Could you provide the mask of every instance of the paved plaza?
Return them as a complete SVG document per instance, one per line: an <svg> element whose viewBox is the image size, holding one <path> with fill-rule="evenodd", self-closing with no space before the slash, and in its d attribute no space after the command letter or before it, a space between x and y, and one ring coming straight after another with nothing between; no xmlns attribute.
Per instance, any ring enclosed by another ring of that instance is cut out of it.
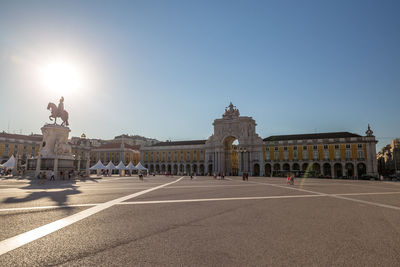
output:
<svg viewBox="0 0 400 267"><path fill-rule="evenodd" d="M400 183L392 182L313 179L297 179L294 186L287 186L285 178L250 177L248 182L242 181L240 177L228 177L224 180L216 180L211 177L180 177L150 176L141 181L136 177L112 177L74 181L47 181L45 185L37 185L36 181L0 178L0 266L232 266L400 266Z"/></svg>

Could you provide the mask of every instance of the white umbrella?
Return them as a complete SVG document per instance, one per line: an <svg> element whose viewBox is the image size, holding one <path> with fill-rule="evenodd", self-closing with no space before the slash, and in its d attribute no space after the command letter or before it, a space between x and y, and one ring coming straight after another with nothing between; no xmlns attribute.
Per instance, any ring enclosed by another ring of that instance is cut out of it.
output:
<svg viewBox="0 0 400 267"><path fill-rule="evenodd" d="M3 164L3 167L12 169L13 168L15 167L15 163L16 163L14 155L12 155L9 159L8 161Z"/></svg>
<svg viewBox="0 0 400 267"><path fill-rule="evenodd" d="M96 164L91 167L90 166L90 170L97 170L106 169L106 166L104 165L103 164L100 159Z"/></svg>

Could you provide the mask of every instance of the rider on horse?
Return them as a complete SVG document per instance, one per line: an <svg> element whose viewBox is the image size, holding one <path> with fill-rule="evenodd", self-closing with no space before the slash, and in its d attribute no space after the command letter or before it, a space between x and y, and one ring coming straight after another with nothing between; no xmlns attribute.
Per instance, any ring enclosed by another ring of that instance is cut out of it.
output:
<svg viewBox="0 0 400 267"><path fill-rule="evenodd" d="M63 104L64 100L64 98L63 95L59 101L57 113L58 113L57 116L60 117L61 117L62 114L64 110L64 102Z"/></svg>

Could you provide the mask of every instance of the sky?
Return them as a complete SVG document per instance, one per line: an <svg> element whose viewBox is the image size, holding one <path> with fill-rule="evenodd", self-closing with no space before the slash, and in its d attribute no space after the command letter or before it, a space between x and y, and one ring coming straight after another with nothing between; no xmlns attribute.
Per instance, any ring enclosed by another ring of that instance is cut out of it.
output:
<svg viewBox="0 0 400 267"><path fill-rule="evenodd" d="M241 115L253 117L257 124L257 133L263 138L274 135L345 131L364 135L369 122L378 140L378 149L400 135L400 15L400 1L377 0L297 1L241 1L237 0L191 1L153 0L131 1L10 1L0 0L0 130L23 134L38 133L50 114L46 107L49 102L57 103L62 95L65 99L65 108L69 113L71 136L79 136L84 133L90 138L110 139L119 134L137 134L161 140L179 140L206 139L213 133L212 121L220 117L231 101L240 111Z"/></svg>

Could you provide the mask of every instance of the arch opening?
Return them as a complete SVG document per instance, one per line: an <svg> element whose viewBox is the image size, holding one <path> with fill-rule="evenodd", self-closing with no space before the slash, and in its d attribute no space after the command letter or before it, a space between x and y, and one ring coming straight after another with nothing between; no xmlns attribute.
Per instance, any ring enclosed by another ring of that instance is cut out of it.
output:
<svg viewBox="0 0 400 267"><path fill-rule="evenodd" d="M229 136L224 139L223 145L224 149L224 169L225 175L238 175L239 171L238 149L239 142L237 138L232 136Z"/></svg>

